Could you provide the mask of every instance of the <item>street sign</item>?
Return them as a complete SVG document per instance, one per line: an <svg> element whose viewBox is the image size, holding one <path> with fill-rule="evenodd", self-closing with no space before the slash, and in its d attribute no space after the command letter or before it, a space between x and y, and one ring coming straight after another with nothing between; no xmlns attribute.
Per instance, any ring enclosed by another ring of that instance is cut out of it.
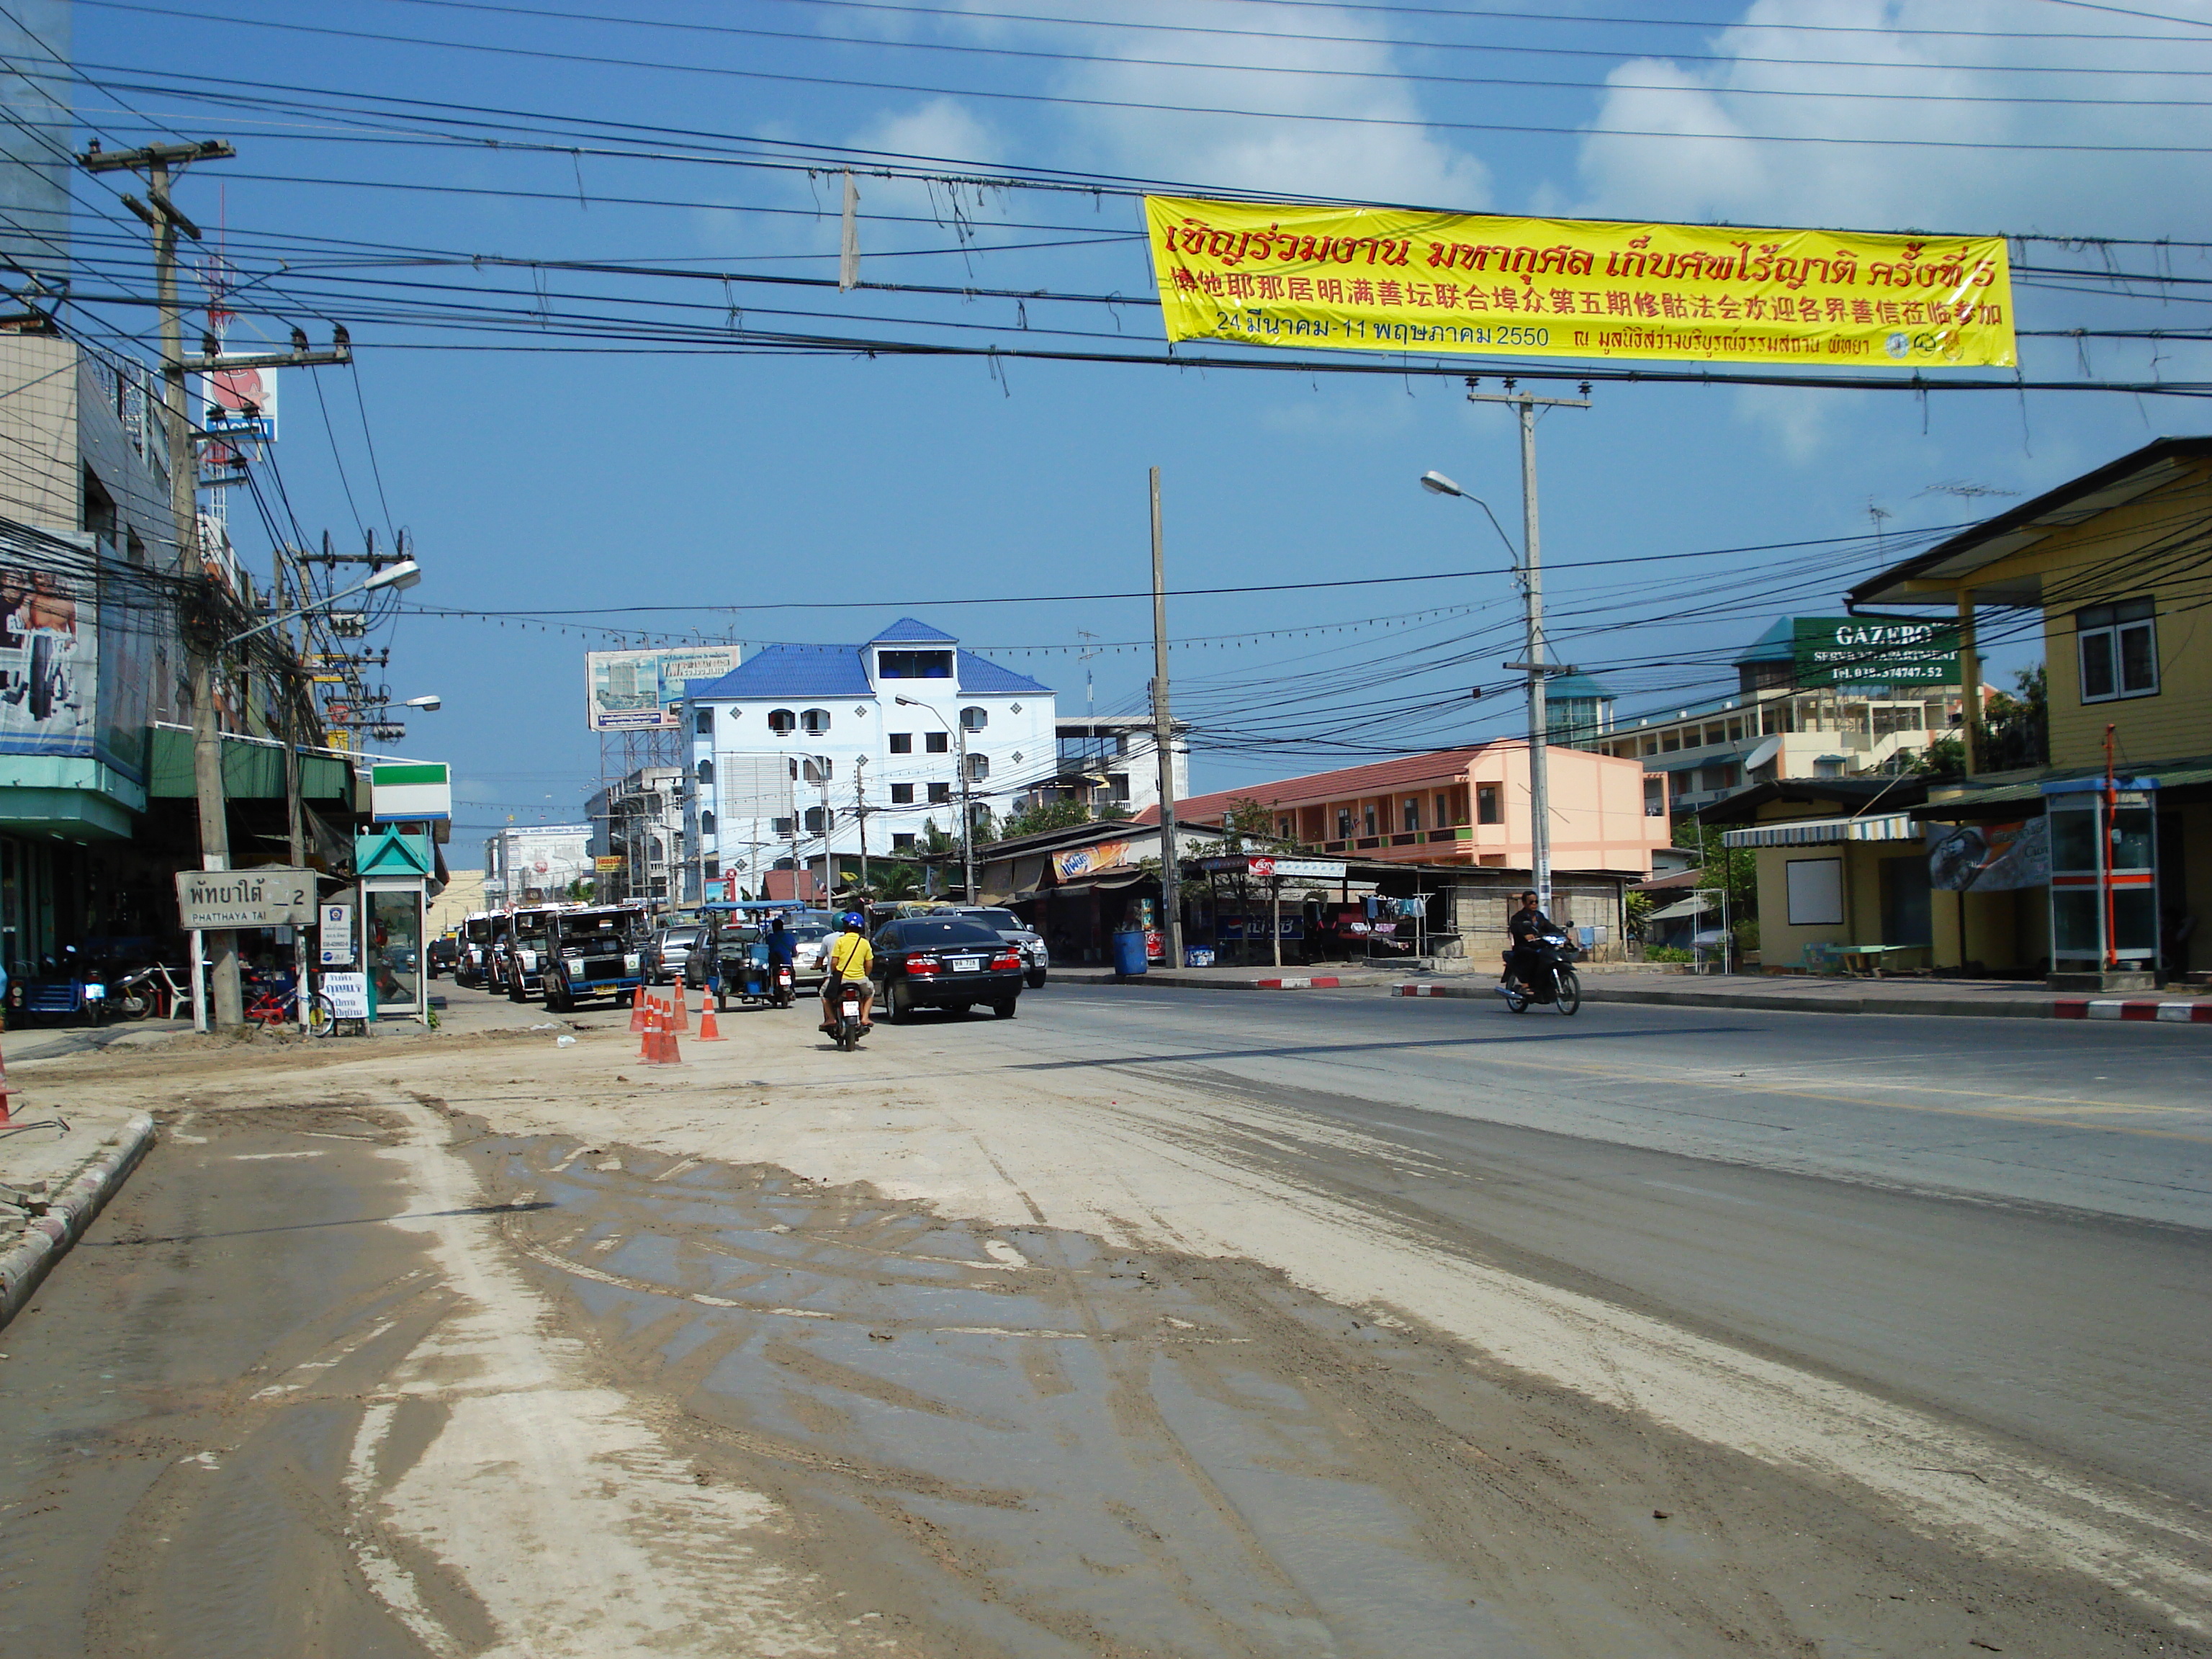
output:
<svg viewBox="0 0 2212 1659"><path fill-rule="evenodd" d="M355 960L355 945L352 930L353 907L343 904L325 904L319 907L319 965L326 968L349 964Z"/></svg>
<svg viewBox="0 0 2212 1659"><path fill-rule="evenodd" d="M331 999L333 1018L339 1019L367 1020L369 1017L367 975L362 971L325 973L319 978L319 988Z"/></svg>
<svg viewBox="0 0 2212 1659"><path fill-rule="evenodd" d="M266 866L250 870L181 871L175 876L182 927L187 930L222 930L313 925L317 920L316 872L306 869Z"/></svg>
<svg viewBox="0 0 2212 1659"><path fill-rule="evenodd" d="M1336 860L1285 859L1279 858L1273 860L1273 874L1278 877L1341 880L1347 873L1346 863Z"/></svg>

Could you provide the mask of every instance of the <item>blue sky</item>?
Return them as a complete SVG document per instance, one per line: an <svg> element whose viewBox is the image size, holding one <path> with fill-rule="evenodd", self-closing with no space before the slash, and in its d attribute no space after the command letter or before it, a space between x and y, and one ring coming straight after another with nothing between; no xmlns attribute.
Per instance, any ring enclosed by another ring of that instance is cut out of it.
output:
<svg viewBox="0 0 2212 1659"><path fill-rule="evenodd" d="M190 10L79 3L75 25L87 123L118 142L157 127L234 141L240 156L191 174L179 199L253 273L273 270L271 234L465 253L835 276L836 180L713 162L427 145L339 127L315 91L217 106L185 87L324 88L775 140L820 157L836 145L1016 167L1509 211L2204 241L2205 74L2212 72L2212 4L2156 0L2136 10L2036 0L1641 6L1477 11L1227 0L834 6L812 0L562 6L622 21L412 0L303 7L230 0ZM1171 602L1179 708L1202 726L1194 781L1206 789L1515 729L1512 698L1466 699L1470 684L1503 687L1514 601L1497 539L1478 514L1415 487L1431 466L1485 495L1518 534L1518 461L1510 416L1465 404L1455 382L949 359L477 351L491 337L331 303L359 347L359 368L288 377L277 465L301 522L357 541L356 521L408 525L424 568L423 605L581 613L570 626L409 616L393 634L392 692L444 696L404 747L455 763L465 842L501 822L573 818L599 766L581 702L583 628L620 626L659 638L857 640L909 611L1058 688L1063 715L1083 708L1085 629L1102 710L1133 708L1151 670L1144 600L1000 605L1008 596L1128 592L1148 579L1146 469L1163 468L1170 586L1261 589ZM1752 640L1775 615L1833 611L1846 585L1922 528L1975 519L2160 434L2204 429L2191 401L2081 392L1916 396L1778 388L1599 386L1590 410L1554 412L1541 426L1543 538L1562 658L1607 665L1627 711L1656 707L1711 672L1678 664ZM864 276L893 281L1145 295L1150 283L1133 201L1020 190L963 198L968 252L943 188L862 178ZM543 279L632 316L645 299L859 317L923 314L905 299L553 275ZM2203 327L2184 284L2126 294L2022 287L2027 327ZM2027 339L2028 378L2201 376L2202 343ZM1054 326L1152 334L1157 314L976 299L927 313L1006 344ZM527 273L379 267L375 278L531 290ZM2212 278L2201 249L2112 250L2113 266ZM1869 536L1891 541L1631 563L1655 556ZM1279 585L1474 570L1476 576L1280 592ZM252 27L252 19L434 41L410 45ZM749 607L740 614L612 614L632 605ZM2095 267L2106 255L2037 246L2040 264Z"/></svg>

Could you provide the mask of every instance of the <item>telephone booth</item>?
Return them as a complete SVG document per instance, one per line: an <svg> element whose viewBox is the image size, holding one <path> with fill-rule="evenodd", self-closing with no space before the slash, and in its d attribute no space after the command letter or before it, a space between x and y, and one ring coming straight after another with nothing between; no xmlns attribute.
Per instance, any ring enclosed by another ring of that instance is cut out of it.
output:
<svg viewBox="0 0 2212 1659"><path fill-rule="evenodd" d="M434 852L428 835L386 826L356 837L355 866L360 889L359 919L361 932L359 958L366 975L372 1018L422 1018L428 1013L424 929L428 890L434 879Z"/></svg>
<svg viewBox="0 0 2212 1659"><path fill-rule="evenodd" d="M2154 984L2159 941L2154 787L2142 780L2093 778L2045 785L2049 825L2051 974L2059 988L2142 989Z"/></svg>

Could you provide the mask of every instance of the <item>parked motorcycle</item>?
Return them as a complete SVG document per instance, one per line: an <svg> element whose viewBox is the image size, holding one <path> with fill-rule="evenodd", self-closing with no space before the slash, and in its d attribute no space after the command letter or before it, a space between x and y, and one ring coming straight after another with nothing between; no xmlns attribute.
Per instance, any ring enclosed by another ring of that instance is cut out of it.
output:
<svg viewBox="0 0 2212 1659"><path fill-rule="evenodd" d="M1511 1012L1521 1013L1534 1004L1554 1005L1564 1017L1578 1012L1582 994L1578 977L1572 965L1577 949L1564 934L1555 933L1534 935L1529 941L1538 952L1539 960L1525 984L1504 983L1496 988Z"/></svg>

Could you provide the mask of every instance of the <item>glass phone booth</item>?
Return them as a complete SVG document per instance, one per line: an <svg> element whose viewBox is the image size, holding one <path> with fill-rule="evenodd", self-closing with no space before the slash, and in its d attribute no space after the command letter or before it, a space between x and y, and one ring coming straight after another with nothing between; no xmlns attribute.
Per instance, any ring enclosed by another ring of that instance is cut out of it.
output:
<svg viewBox="0 0 2212 1659"><path fill-rule="evenodd" d="M2057 975L2124 973L2149 976L2156 970L2159 935L2155 848L2155 793L2138 780L2118 780L2109 793L2102 778L2045 785L2045 807L2049 820L2051 968Z"/></svg>

